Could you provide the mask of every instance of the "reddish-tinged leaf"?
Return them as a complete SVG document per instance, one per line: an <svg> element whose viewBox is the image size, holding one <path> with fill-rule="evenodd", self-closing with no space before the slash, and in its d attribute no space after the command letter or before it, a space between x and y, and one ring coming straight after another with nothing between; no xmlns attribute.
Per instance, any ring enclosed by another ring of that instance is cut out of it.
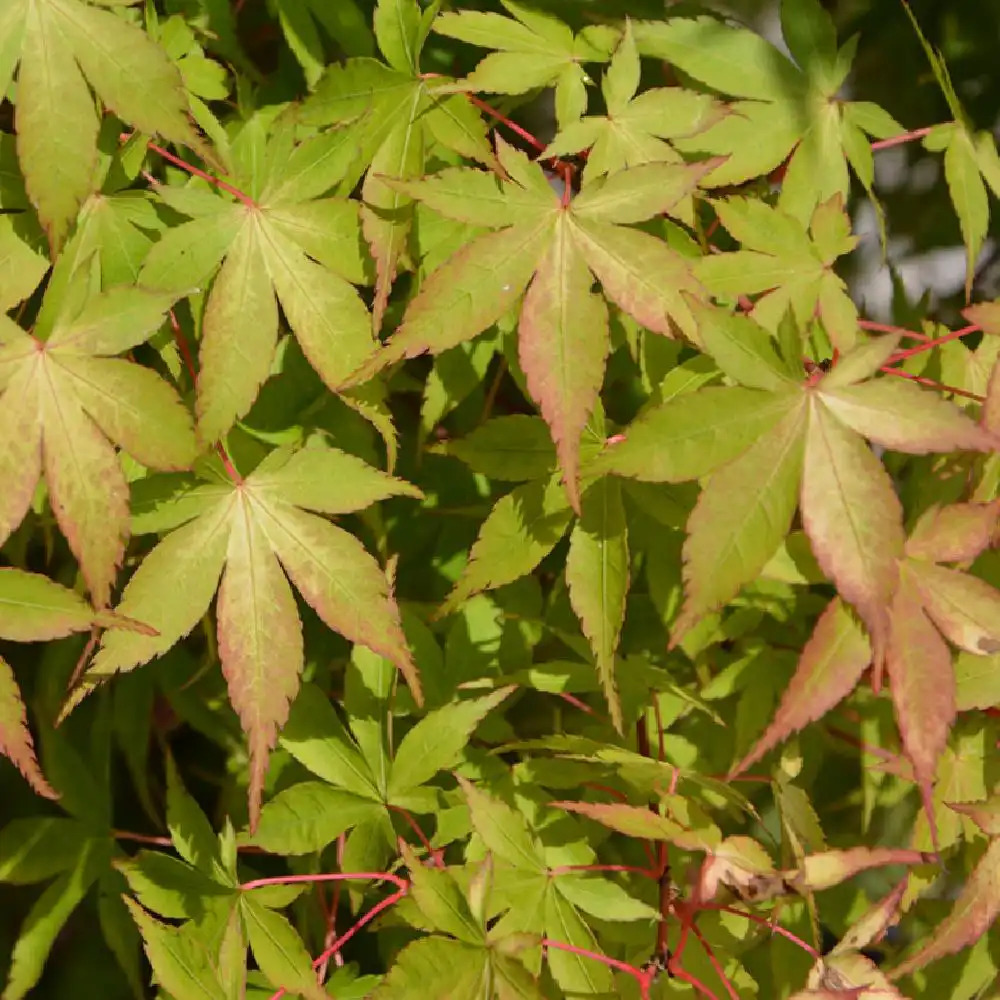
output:
<svg viewBox="0 0 1000 1000"><path fill-rule="evenodd" d="M801 892L820 891L835 886L863 871L890 865L914 865L936 860L936 855L901 848L859 847L845 850L834 850L816 853L804 858L800 867L785 873L785 879L791 887Z"/></svg>
<svg viewBox="0 0 1000 1000"><path fill-rule="evenodd" d="M839 359L830 371L820 380L820 387L824 391L842 388L867 379L876 374L896 349L900 340L900 335L880 335L863 342Z"/></svg>
<svg viewBox="0 0 1000 1000"><path fill-rule="evenodd" d="M900 916L900 905L907 887L909 876L906 876L885 896L870 907L859 919L855 921L832 950L831 954L841 954L858 951L880 941L888 929L898 921Z"/></svg>
<svg viewBox="0 0 1000 1000"><path fill-rule="evenodd" d="M514 227L480 237L455 254L424 281L419 292L409 303L401 325L377 359L378 366L427 352L438 353L474 337L499 319L516 303L531 277L551 237L550 220L531 227ZM368 365L360 371L368 373Z"/></svg>
<svg viewBox="0 0 1000 1000"><path fill-rule="evenodd" d="M151 636L114 629L103 634L101 645L69 707L104 680L117 672L130 670L163 653L194 628L205 613L216 590L224 564L229 532L230 493L195 520L184 525L166 537L145 557L125 588L117 608L119 613L146 623L156 630L157 635Z"/></svg>
<svg viewBox="0 0 1000 1000"><path fill-rule="evenodd" d="M956 406L939 395L902 379L888 377L826 392L821 384L820 393L825 404L843 423L865 437L889 449L915 454L961 450L991 451L1000 443Z"/></svg>
<svg viewBox="0 0 1000 1000"><path fill-rule="evenodd" d="M561 218L524 299L519 326L519 358L529 389L551 431L571 504L579 513L580 501L578 478L580 437L597 401L609 347L608 312L604 300L591 291L593 280L569 233L566 220Z"/></svg>
<svg viewBox="0 0 1000 1000"><path fill-rule="evenodd" d="M44 641L63 637L78 631L87 631L95 620L95 612L79 595L44 576L4 566L0 571L0 638L20 642Z"/></svg>
<svg viewBox="0 0 1000 1000"><path fill-rule="evenodd" d="M678 329L689 338L694 338L694 322L684 298L685 291L696 300L704 297L704 291L693 275L688 261L664 242L644 232L607 223L574 218L574 237L590 268L600 282L606 296L645 327L672 338Z"/></svg>
<svg viewBox="0 0 1000 1000"><path fill-rule="evenodd" d="M871 661L871 648L867 637L839 598L835 598L821 615L809 640L803 649L795 675L785 690L779 707L771 724L748 755L732 769L733 775L744 771L776 745L825 714L851 692Z"/></svg>
<svg viewBox="0 0 1000 1000"><path fill-rule="evenodd" d="M219 654L230 697L248 740L250 757L249 812L251 832L258 821L269 752L275 744L277 733L288 717L289 706L297 691L303 660L303 641L295 599L245 494L240 494L232 514L225 572L219 590L217 609Z"/></svg>
<svg viewBox="0 0 1000 1000"><path fill-rule="evenodd" d="M959 951L974 943L988 931L1000 913L1000 838L993 840L960 891L952 910L927 938L919 950L894 969L891 974L894 979L907 975L942 957Z"/></svg>
<svg viewBox="0 0 1000 1000"><path fill-rule="evenodd" d="M716 840L704 837L700 832L685 829L680 823L645 808L619 803L613 804L560 801L555 801L550 805L583 815L629 837L669 842L685 850L700 851L712 851L716 846Z"/></svg>
<svg viewBox="0 0 1000 1000"><path fill-rule="evenodd" d="M887 606L898 579L898 561L904 546L901 507L887 472L862 440L842 425L817 398L811 408L801 495L802 520L818 563L835 584L841 595L858 609L873 638L876 661L881 661L888 630Z"/></svg>
<svg viewBox="0 0 1000 1000"><path fill-rule="evenodd" d="M978 655L1000 653L1000 592L981 579L959 571L923 561L914 561L908 564L908 571L912 573L927 612L937 626L951 642L960 648Z"/></svg>
<svg viewBox="0 0 1000 1000"><path fill-rule="evenodd" d="M23 369L15 374L0 397L0 480L3 484L0 494L0 546L21 523L28 510L42 469L41 426L39 422L36 384L30 370Z"/></svg>
<svg viewBox="0 0 1000 1000"><path fill-rule="evenodd" d="M0 657L0 755L6 756L17 768L36 793L47 798L56 799L58 795L47 782L38 763L27 723L26 711L12 671L8 664Z"/></svg>
<svg viewBox="0 0 1000 1000"><path fill-rule="evenodd" d="M905 547L908 556L936 561L953 562L972 560L990 545L995 533L1000 512L1000 502L994 501L989 503L959 503L941 507L936 505L924 513L912 531Z"/></svg>
<svg viewBox="0 0 1000 1000"><path fill-rule="evenodd" d="M1000 795L994 795L989 799L983 802L972 802L946 803L953 810L968 816L988 837L1000 837Z"/></svg>
<svg viewBox="0 0 1000 1000"><path fill-rule="evenodd" d="M700 478L744 452L760 437L769 433L799 401L794 394L774 394L746 388L712 386L681 396L649 409L627 428L625 440L610 445L590 465L589 469L650 482L681 482Z"/></svg>
<svg viewBox="0 0 1000 1000"><path fill-rule="evenodd" d="M80 565L96 607L108 605L116 572L120 564L129 530L129 491L116 451L79 405L65 375L58 379L52 365L47 365L50 377L42 382L41 417L44 423L43 459L51 506L59 525Z"/></svg>
<svg viewBox="0 0 1000 1000"><path fill-rule="evenodd" d="M886 663L897 722L905 751L911 763L925 803L933 838L936 834L931 805L931 791L938 760L956 715L954 677L949 649L924 612L917 587L907 567L900 576L899 585L892 602Z"/></svg>
<svg viewBox="0 0 1000 1000"><path fill-rule="evenodd" d="M260 503L256 513L273 549L296 588L325 623L350 641L358 643L387 658L401 671L418 703L422 700L419 678L402 632L398 609L392 597L385 574L357 538L320 517L278 501L265 504Z"/></svg>
<svg viewBox="0 0 1000 1000"><path fill-rule="evenodd" d="M571 603L590 644L614 725L621 731L623 725L622 711L615 678L615 655L624 618L629 581L629 554L626 522L619 481L604 476L584 493L582 517L572 531L566 565L566 580Z"/></svg>
<svg viewBox="0 0 1000 1000"><path fill-rule="evenodd" d="M783 893L785 889L781 876L774 870L770 857L758 842L746 836L733 836L727 838L713 848L701 867L696 888L696 899L703 901L712 901L716 896L720 886L728 886L742 899L749 901L764 899Z"/></svg>
<svg viewBox="0 0 1000 1000"><path fill-rule="evenodd" d="M803 405L792 409L775 428L756 441L746 452L711 475L687 523L687 538L683 548L686 600L681 615L673 627L671 643L675 644L703 615L727 602L768 563L789 531L798 501L798 489L801 476L804 440Z"/></svg>

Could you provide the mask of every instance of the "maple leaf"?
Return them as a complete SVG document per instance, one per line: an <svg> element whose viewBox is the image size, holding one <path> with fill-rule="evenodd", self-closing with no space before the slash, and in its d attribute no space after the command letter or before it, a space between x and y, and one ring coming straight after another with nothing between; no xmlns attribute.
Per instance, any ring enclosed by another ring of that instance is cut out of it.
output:
<svg viewBox="0 0 1000 1000"><path fill-rule="evenodd" d="M175 516L178 526L147 555L123 591L119 612L150 624L157 636L104 635L100 648L63 714L114 673L131 670L166 652L198 624L218 587L217 623L219 655L233 705L249 738L251 764L250 815L256 825L268 755L298 687L303 663L301 624L288 578L328 627L386 657L404 674L416 699L421 700L419 679L406 644L385 574L356 538L321 516L348 513L391 495L422 496L415 487L376 470L314 437L297 451L288 446L274 451L243 481L204 489Z"/></svg>
<svg viewBox="0 0 1000 1000"><path fill-rule="evenodd" d="M338 197L319 197L340 183L356 154L349 136L333 132L294 143L294 124L287 120L269 131L261 114L247 122L231 145L236 166L232 179L240 196L232 198L194 188L157 187L161 199L192 220L168 230L147 255L138 279L142 286L180 291L203 286L215 275L204 310L196 401L199 437L208 445L217 441L248 411L270 371L278 338L279 305L307 359L331 391L344 391L349 375L374 348L370 316L353 284L366 281L357 204Z"/></svg>
<svg viewBox="0 0 1000 1000"><path fill-rule="evenodd" d="M922 795L933 842L938 841L932 788L946 741L956 716L955 672L946 639L964 651L982 656L994 652L1000 641L1000 593L977 577L939 565L940 561L970 561L990 543L997 518L997 504L958 504L927 509L906 542L889 608L886 659L892 699L903 745ZM775 717L750 753L732 771L742 772L780 742L826 713L851 692L873 658L868 638L837 599L826 608L801 655L796 673L783 695Z"/></svg>
<svg viewBox="0 0 1000 1000"><path fill-rule="evenodd" d="M806 330L811 319L820 317L833 345L843 353L856 345L858 314L843 280L832 270L835 259L850 252L856 244L840 193L814 208L808 233L797 219L758 200L736 197L713 203L717 214L725 229L742 245L739 250L699 258L695 270L697 277L713 294L729 297L761 294L749 315L767 329L775 332L790 309L800 329Z"/></svg>
<svg viewBox="0 0 1000 1000"><path fill-rule="evenodd" d="M805 225L816 206L838 195L846 202L849 191L848 163L871 195L875 167L867 134L881 139L904 131L882 108L868 102L845 102L836 96L850 70L857 42L855 37L838 49L833 21L817 0L781 0L782 31L791 59L757 34L709 16L634 24L640 53L671 62L689 76L719 92L739 98L729 106L729 114L713 126L689 138L674 142L680 151L730 155L706 180L706 186L729 186L768 174L787 160L778 206Z"/></svg>
<svg viewBox="0 0 1000 1000"><path fill-rule="evenodd" d="M142 630L144 628L106 610L94 610L77 594L43 576L4 566L0 571L0 639L21 642L47 641L94 628L121 625ZM10 666L0 656L0 753L8 757L38 794L50 798L59 798L44 777L36 759L30 734L27 727L26 712Z"/></svg>
<svg viewBox="0 0 1000 1000"><path fill-rule="evenodd" d="M17 70L18 99L15 120L18 155L30 198L47 232L54 251L59 248L81 203L94 188L99 119L90 91L91 87L108 109L139 131L158 134L208 156L206 148L187 118L187 100L180 72L147 33L108 10L76 0L10 0L0 18L0 50L6 55L0 69L0 93L6 92Z"/></svg>
<svg viewBox="0 0 1000 1000"><path fill-rule="evenodd" d="M375 38L389 66L370 58L355 58L329 68L317 83L314 92L295 113L301 122L316 126L339 126L357 155L344 187L348 192L365 173L361 191L361 222L376 267L374 326L379 327L398 268L408 260L408 244L413 218L412 197L389 181L416 178L424 173L426 158L436 145L491 166L496 165L482 118L464 96L452 93L444 79L425 77L420 72L420 54L432 24L440 23L434 5L422 12L416 0L378 0L374 18Z"/></svg>
<svg viewBox="0 0 1000 1000"><path fill-rule="evenodd" d="M725 114L723 107L712 96L674 87L645 90L638 96L641 66L630 21L628 23L602 82L602 92L607 110L606 116L585 116L562 127L540 156L545 159L589 150L582 176L584 186L595 178L649 162L682 162L682 157L666 140L690 136L712 125ZM685 222L693 222L692 209L682 211Z"/></svg>
<svg viewBox="0 0 1000 1000"><path fill-rule="evenodd" d="M556 196L540 166L497 137L497 153L507 177L499 179L483 171L458 168L397 186L446 217L492 229L453 255L424 281L407 309L399 328L358 378L372 375L379 367L427 352L438 353L476 336L503 316L522 298L517 346L529 393L538 404L555 442L571 505L579 512L579 453L581 433L597 401L610 344L606 298L654 332L671 337L677 329L693 337L693 322L682 292L698 297L701 290L685 258L652 235L628 227L670 209L694 188L709 165L650 163L596 181L569 202ZM595 278L601 284L604 298L591 291Z"/></svg>
<svg viewBox="0 0 1000 1000"><path fill-rule="evenodd" d="M5 316L0 316L0 459L5 488L0 505L0 542L5 541L24 518L43 471L55 519L79 562L95 606L106 606L129 532L128 486L114 444L119 445L142 465L163 470L188 468L198 453L189 415L172 387L150 369L113 356L143 343L161 324L175 295L122 286L88 296L88 267L71 269L66 257L54 271L32 334L27 334Z"/></svg>
<svg viewBox="0 0 1000 1000"><path fill-rule="evenodd" d="M881 662L889 635L888 606L896 587L904 542L901 508L886 471L866 445L864 437L884 447L917 454L962 449L989 451L996 447L993 437L955 406L909 383L870 378L882 363L886 345L871 341L845 356L839 376L839 365L813 385L793 378L796 360L779 356L768 333L750 319L691 304L698 326L696 339L737 386L702 388L648 409L625 433L625 440L609 446L589 467L592 473L609 472L650 482L677 482L708 477L689 520L684 548L685 605L671 632L673 644L704 614L724 604L759 574L788 533L797 506L817 561L847 601L856 607L872 635L876 662Z"/></svg>
<svg viewBox="0 0 1000 1000"><path fill-rule="evenodd" d="M452 442L443 450L455 455L476 471L503 480L529 480L499 499L488 515L469 554L469 560L437 615L443 616L477 593L508 584L531 572L559 542L575 519L555 470L556 454L540 419L514 415L490 420L465 439ZM571 532L566 577L572 605L588 641L615 727L621 730L623 723L615 676L615 657L625 613L625 602L629 584L629 547L621 490L615 482L606 477L583 488L582 513ZM596 420L592 420L592 439L584 442L583 457L595 453L604 436L596 432Z"/></svg>
<svg viewBox="0 0 1000 1000"><path fill-rule="evenodd" d="M618 30L609 27L591 26L576 34L563 22L548 12L536 10L513 0L501 0L501 4L511 16L474 11L439 14L432 25L435 32L480 47L496 50L482 60L469 76L455 84L456 88L488 93L523 94L540 87L554 85L556 121L561 129L577 120L587 108L586 85L591 82L583 69L582 63L607 61L619 36Z"/></svg>

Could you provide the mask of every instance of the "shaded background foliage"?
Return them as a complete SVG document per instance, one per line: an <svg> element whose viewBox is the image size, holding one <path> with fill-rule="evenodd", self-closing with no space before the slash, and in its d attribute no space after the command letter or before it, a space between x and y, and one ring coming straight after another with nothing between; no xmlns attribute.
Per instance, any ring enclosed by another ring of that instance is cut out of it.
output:
<svg viewBox="0 0 1000 1000"><path fill-rule="evenodd" d="M398 475L417 483L437 505L417 524L406 499L388 500L378 511L352 515L345 523L373 549L399 554L397 590L431 707L447 702L457 682L565 654L566 644L538 626L544 596L558 588L565 541L530 578L469 602L461 614L429 630L419 617L442 602L498 491L486 496L483 481L440 452L422 445L429 430L443 440L462 437L480 424L485 414L534 413L498 356L483 379L459 367L450 374L465 399L442 417L420 399L430 360L415 361L393 382L392 410L401 435ZM165 752L168 746L186 783L217 827L226 815L245 820L245 744L216 667L213 630L208 621L154 666L116 680L111 690L81 706L58 730L39 733L45 770L63 788L73 788L81 814L100 812L118 829L160 836ZM850 279L868 314L911 326L926 314L953 325L963 304L961 234L940 173L940 158L911 143L879 156L878 189L887 213L890 270L897 274L890 296L870 282L880 264L875 228L866 229L873 251L852 256ZM851 95L880 104L907 128L919 128L951 117L901 6L884 0L827 2L842 40L860 31L860 45L848 87ZM298 99L308 84L276 14L295 0L228 5L226 0L166 0L155 5L163 15L179 13L218 37L205 51L236 70L237 85L222 101L239 111L250 88L257 106ZM1000 98L995 42L1000 36L1000 4L995 2L914 0L911 5L929 40L946 57L961 98L977 128L995 129ZM100 922L114 919L91 892L60 934L34 996L130 997L135 989L106 945ZM330 429L340 445L382 468L383 448L362 419L328 393L293 345L287 346L282 375L265 387L247 422L259 430L278 429L312 405L315 425ZM775 652L734 714L735 745L746 749L792 672L796 657L831 590L820 586L802 591L793 616L779 624L747 610L728 619L729 642L758 627ZM859 797L863 765L859 753L829 732L803 736L801 785L808 788L823 819ZM41 646L3 645L27 699L40 718L55 718L85 641L77 637ZM73 585L77 569L59 532L41 516L20 528L5 548L5 558ZM308 664L336 695L342 693L350 648L301 603ZM665 644L655 576L632 595L621 648L625 657ZM503 722L494 720L478 732L483 742L558 731L565 719L543 699L527 697ZM38 896L37 887L4 885L0 887L0 974L4 971L25 915ZM4 819L60 812L59 807L41 805L5 760L0 760L0 800ZM423 68L460 75L471 70L482 53L435 34L425 50ZM622 16L619 0L547 0L537 3L576 27ZM878 807L880 841L903 844L918 809L913 797ZM1000 285L1000 254L995 211L974 286L974 299L990 298ZM633 418L640 401L612 363L604 393L609 414L621 423ZM554 132L549 94L513 112L515 118L546 142ZM775 38L776 15L772 4L746 2L728 9ZM688 12L692 5L632 0L629 15L652 18ZM374 938L365 936L348 956L369 971L384 961ZM273 793L305 773L278 754L267 786ZM359 33L350 47L323 36L326 60L364 53L371 40ZM946 963L924 995L958 997L947 977L960 975L961 961ZM565 593L558 595L547 622L577 633ZM650 520L647 529L676 563L680 537ZM697 717L684 734L691 746L718 738L708 719ZM398 317L409 280L404 275L390 305L390 323ZM663 84L653 60L645 61L644 85ZM856 220L866 212L863 193L855 189L851 212ZM868 708L885 716L876 730L891 730L891 711L883 704ZM116 928L126 946L135 946L135 932L123 923ZM12 107L0 108L0 128L11 133ZM643 692L623 682L623 699L639 701ZM500 9L497 5L462 3L453 9ZM358 7L369 24L373 4L359 0ZM723 681L703 696L726 698ZM984 737L970 725L965 735L971 744ZM777 830L773 810L764 816L766 829ZM872 876L872 895L890 884ZM836 821L825 830L837 842Z"/></svg>

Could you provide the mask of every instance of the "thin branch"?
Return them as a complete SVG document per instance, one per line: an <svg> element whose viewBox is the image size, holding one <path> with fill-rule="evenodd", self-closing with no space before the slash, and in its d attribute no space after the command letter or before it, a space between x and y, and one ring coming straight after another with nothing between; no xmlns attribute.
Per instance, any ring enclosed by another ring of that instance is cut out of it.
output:
<svg viewBox="0 0 1000 1000"><path fill-rule="evenodd" d="M359 873L326 873L299 875L289 875L263 878L254 880L240 885L241 891L247 891L258 888L274 885L292 884L331 881L357 880L378 882L383 881L393 882L403 894L408 890L409 882L405 879L390 872L363 872Z"/></svg>
<svg viewBox="0 0 1000 1000"><path fill-rule="evenodd" d="M931 126L904 133L900 135L877 141L871 143L871 149L875 151L900 145L911 142L920 140L927 136L937 126Z"/></svg>
<svg viewBox="0 0 1000 1000"><path fill-rule="evenodd" d="M972 399L981 402L985 402L985 397L978 394L945 384L932 379L914 375L903 370L886 366L880 369L883 373L908 379L931 388Z"/></svg>

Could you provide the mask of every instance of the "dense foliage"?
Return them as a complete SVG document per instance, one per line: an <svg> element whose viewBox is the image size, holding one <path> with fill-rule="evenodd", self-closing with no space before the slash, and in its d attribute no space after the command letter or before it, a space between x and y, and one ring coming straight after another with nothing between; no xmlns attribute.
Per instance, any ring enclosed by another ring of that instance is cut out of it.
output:
<svg viewBox="0 0 1000 1000"><path fill-rule="evenodd" d="M529 999L587 996L1000 999L1000 769L1000 300L991 301L990 199L1000 195L1000 157L987 120L1000 98L986 4L749 3L735 18L698 3L544 0L425 4L416 0L4 0L0 15L0 587L0 956L5 1000L33 997ZM963 243L963 287L920 297L902 275L901 253ZM872 305L861 293L865 266L890 277L891 301Z"/></svg>

